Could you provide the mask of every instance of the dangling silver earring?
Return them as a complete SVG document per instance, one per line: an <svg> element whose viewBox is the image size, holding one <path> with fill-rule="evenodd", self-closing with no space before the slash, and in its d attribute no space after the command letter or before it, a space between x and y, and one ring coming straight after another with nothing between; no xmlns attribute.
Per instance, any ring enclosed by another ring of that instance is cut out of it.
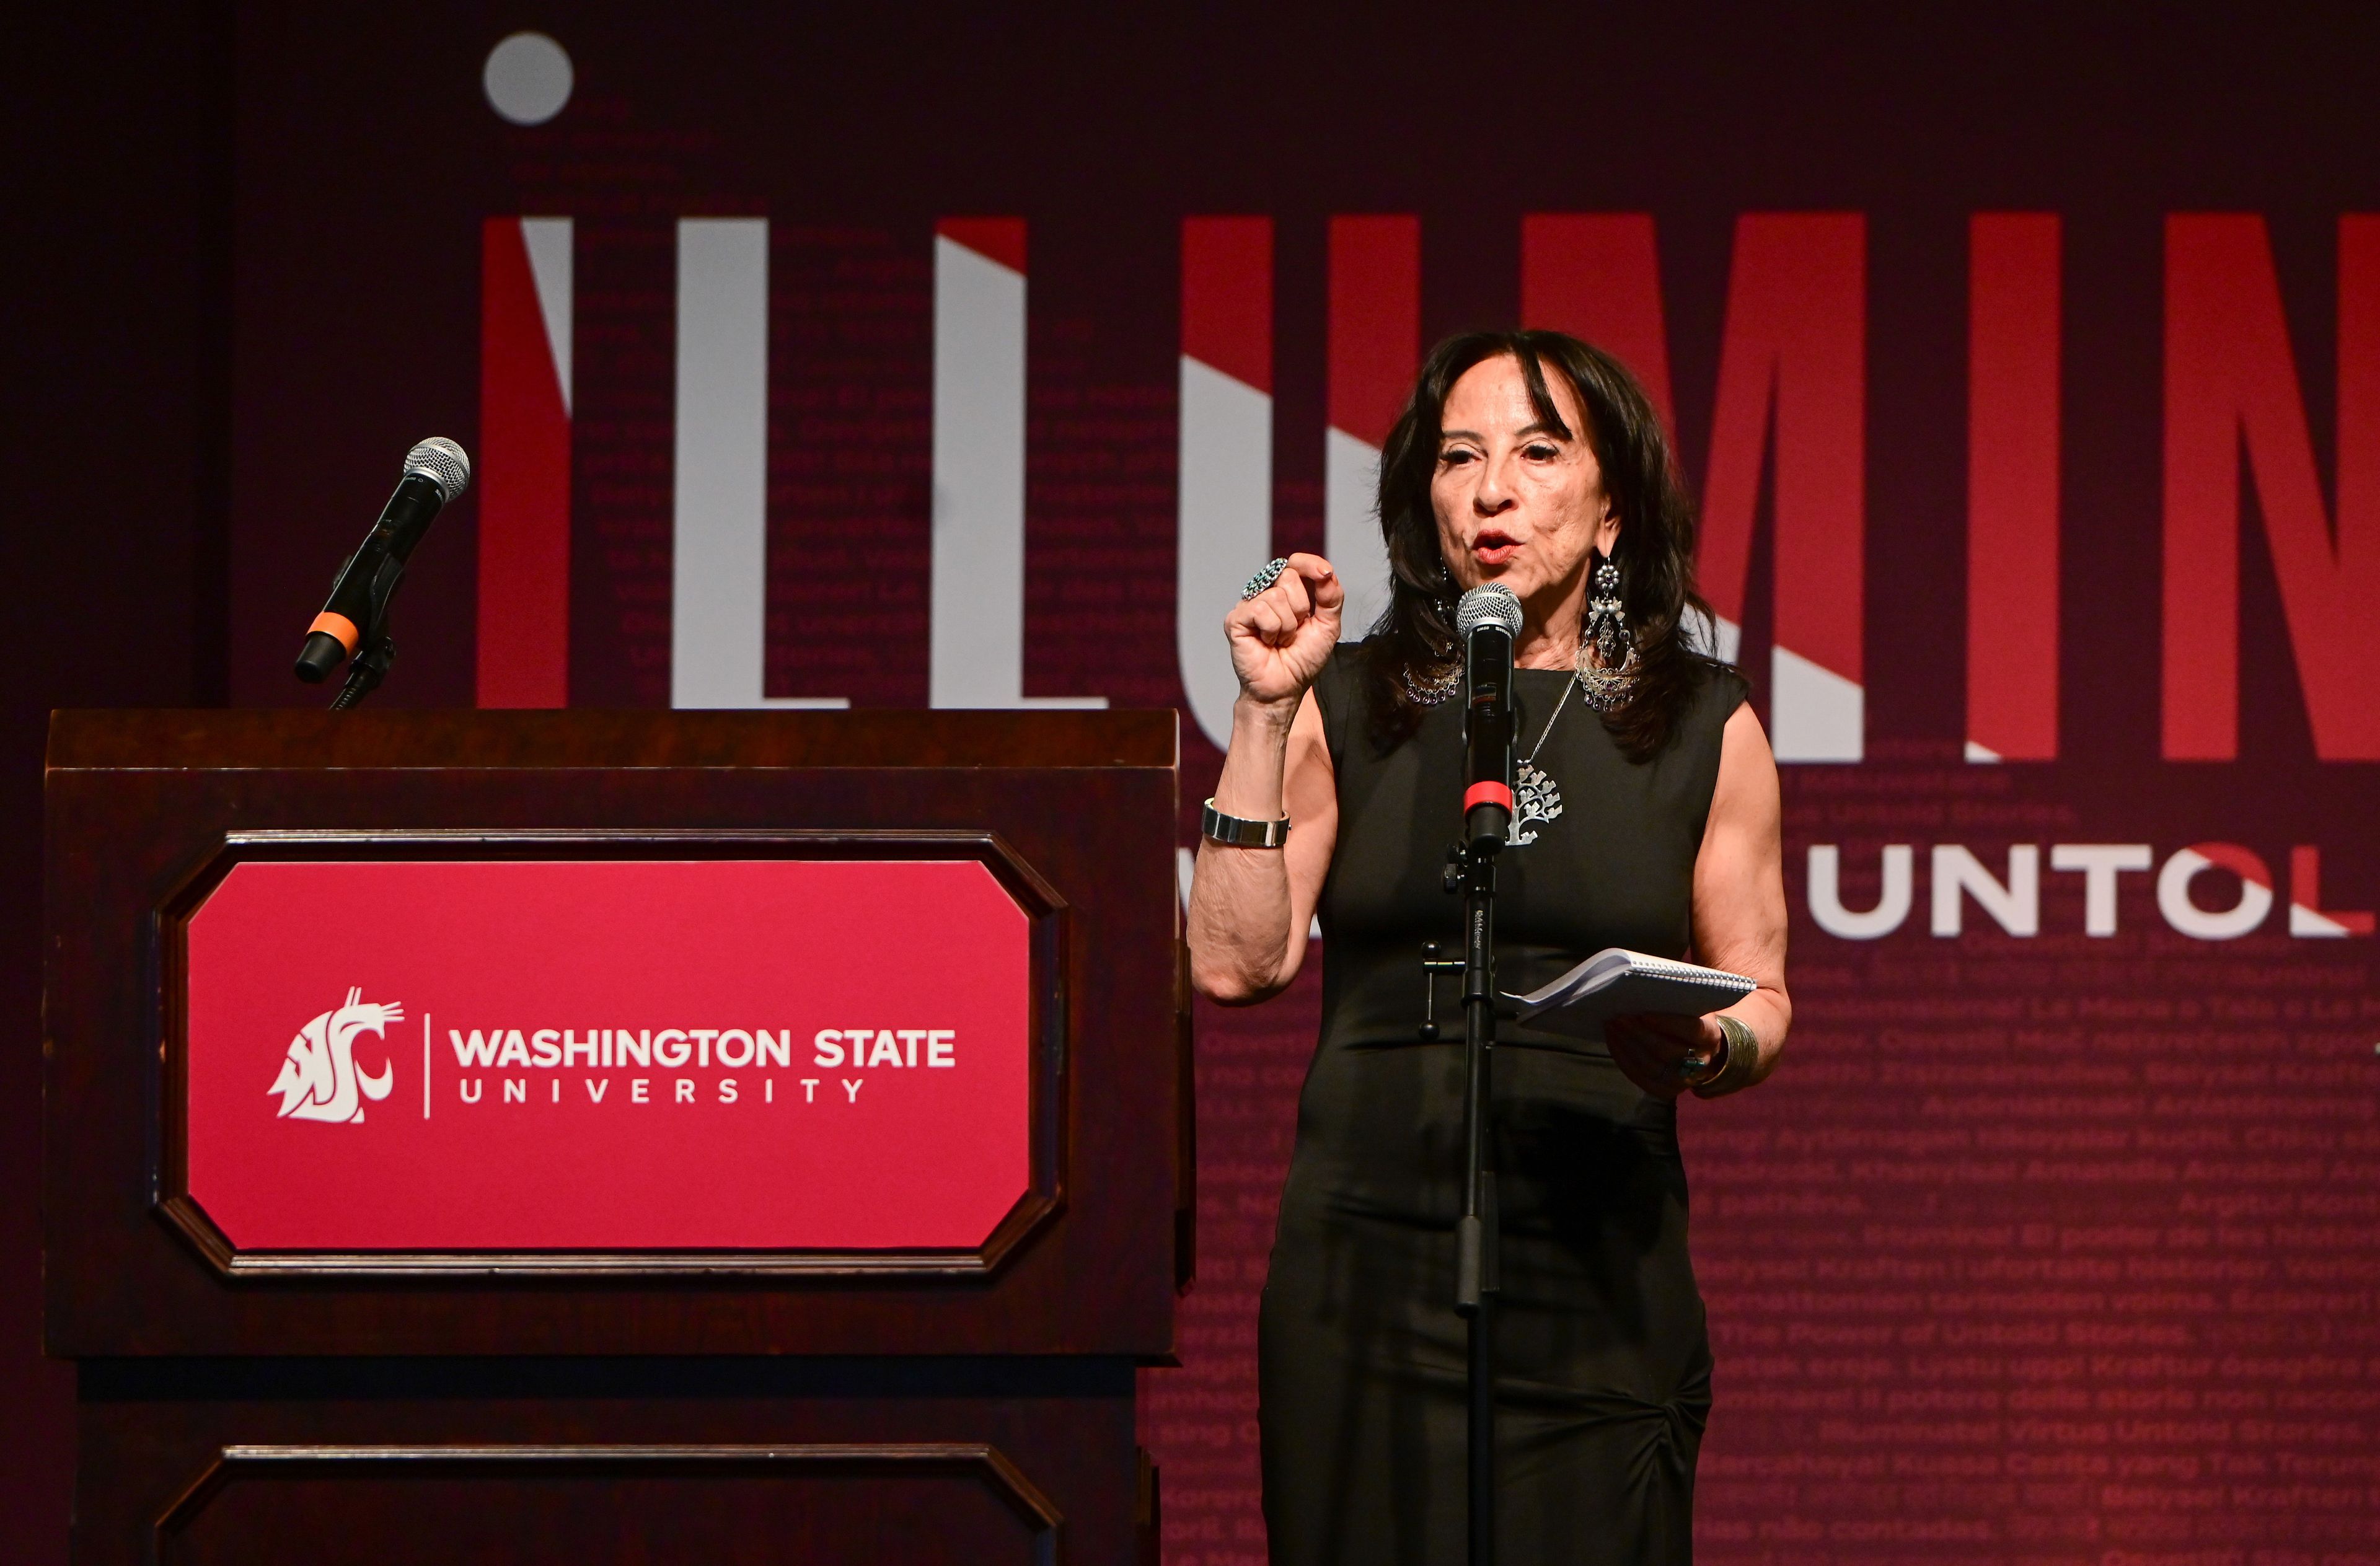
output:
<svg viewBox="0 0 2380 1566"><path fill-rule="evenodd" d="M1603 667L1615 670L1624 665L1633 655L1633 638L1626 621L1620 593L1621 578L1617 565L1608 556L1596 568L1593 579L1595 591L1589 601L1583 640L1592 643Z"/></svg>
<svg viewBox="0 0 2380 1566"><path fill-rule="evenodd" d="M1611 712L1627 701L1637 672L1638 658L1634 638L1626 623L1621 594L1621 576L1616 564L1607 556L1597 567L1576 662L1577 676L1585 703L1599 712Z"/></svg>
<svg viewBox="0 0 2380 1566"><path fill-rule="evenodd" d="M1448 662L1432 674L1418 674L1409 667L1402 673L1401 681L1407 698L1419 706L1436 706L1451 697L1460 684L1461 649L1451 643L1440 655ZM1455 605L1443 590L1431 593L1430 602L1440 623L1451 630L1455 618ZM1437 578L1442 589L1451 589L1452 575L1441 559Z"/></svg>

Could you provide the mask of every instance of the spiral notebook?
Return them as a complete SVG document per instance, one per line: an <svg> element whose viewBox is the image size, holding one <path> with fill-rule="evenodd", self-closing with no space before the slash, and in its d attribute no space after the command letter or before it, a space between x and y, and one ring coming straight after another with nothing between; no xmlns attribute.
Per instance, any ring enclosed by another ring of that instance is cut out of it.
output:
<svg viewBox="0 0 2380 1566"><path fill-rule="evenodd" d="M1526 994L1506 996L1518 1009L1518 1022L1536 1029L1599 1041L1607 1020L1616 1016L1651 1013L1697 1017L1730 1005L1756 988L1756 981L1743 976L1619 948L1606 948L1550 983Z"/></svg>

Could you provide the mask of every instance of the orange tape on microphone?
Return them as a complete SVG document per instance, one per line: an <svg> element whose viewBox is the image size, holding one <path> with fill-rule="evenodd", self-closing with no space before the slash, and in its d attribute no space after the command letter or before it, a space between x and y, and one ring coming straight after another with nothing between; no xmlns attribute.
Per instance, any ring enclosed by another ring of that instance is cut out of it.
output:
<svg viewBox="0 0 2380 1566"><path fill-rule="evenodd" d="M318 632L331 635L341 643L349 656L353 656L360 643L360 632L351 620L343 615L327 611L318 614L309 628L309 635Z"/></svg>

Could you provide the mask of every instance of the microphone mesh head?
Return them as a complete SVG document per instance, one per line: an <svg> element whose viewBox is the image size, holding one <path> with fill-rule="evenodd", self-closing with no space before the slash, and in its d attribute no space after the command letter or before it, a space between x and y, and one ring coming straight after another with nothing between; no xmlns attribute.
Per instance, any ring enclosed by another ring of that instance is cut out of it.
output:
<svg viewBox="0 0 2380 1566"><path fill-rule="evenodd" d="M416 445L407 455L403 475L408 477L418 474L428 478L441 489L445 503L451 504L468 488L470 477L470 465L467 455L456 442L442 437L431 437Z"/></svg>
<svg viewBox="0 0 2380 1566"><path fill-rule="evenodd" d="M1498 625L1516 639L1523 625L1523 612L1516 597L1510 589L1499 582L1487 582L1463 594L1457 610L1456 627L1459 635L1466 643L1474 631L1485 625Z"/></svg>

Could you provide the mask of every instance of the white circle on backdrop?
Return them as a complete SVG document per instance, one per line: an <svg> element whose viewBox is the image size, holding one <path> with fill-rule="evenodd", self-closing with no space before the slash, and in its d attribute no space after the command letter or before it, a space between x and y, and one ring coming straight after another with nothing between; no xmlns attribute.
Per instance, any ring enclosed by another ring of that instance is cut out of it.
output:
<svg viewBox="0 0 2380 1566"><path fill-rule="evenodd" d="M574 67L567 53L555 40L540 32L521 31L504 38L489 53L483 71L483 87L490 103L502 117L516 125L536 126L551 120L567 104L575 84Z"/></svg>

